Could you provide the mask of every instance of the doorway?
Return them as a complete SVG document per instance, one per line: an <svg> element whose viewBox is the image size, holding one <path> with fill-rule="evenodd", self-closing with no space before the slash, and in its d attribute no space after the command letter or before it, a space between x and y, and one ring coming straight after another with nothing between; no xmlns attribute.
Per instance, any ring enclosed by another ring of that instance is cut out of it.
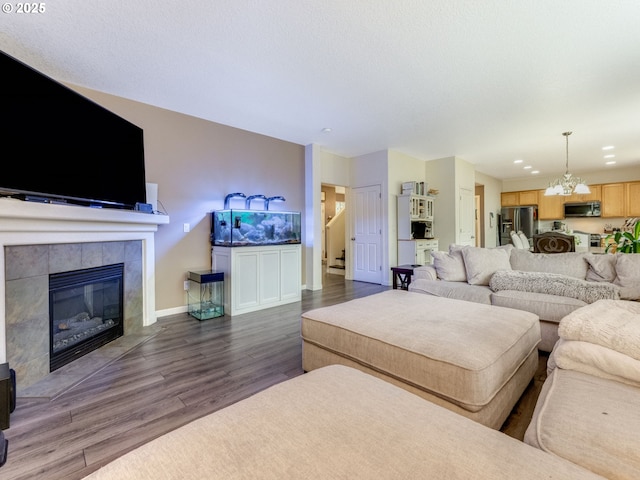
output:
<svg viewBox="0 0 640 480"><path fill-rule="evenodd" d="M348 248L346 228L346 188L342 186L322 184L321 189L322 238L322 263L324 272L334 274L345 276L346 270L346 262L348 254Z"/></svg>
<svg viewBox="0 0 640 480"><path fill-rule="evenodd" d="M484 185L475 185L475 229L476 247L485 247L485 232L484 209Z"/></svg>

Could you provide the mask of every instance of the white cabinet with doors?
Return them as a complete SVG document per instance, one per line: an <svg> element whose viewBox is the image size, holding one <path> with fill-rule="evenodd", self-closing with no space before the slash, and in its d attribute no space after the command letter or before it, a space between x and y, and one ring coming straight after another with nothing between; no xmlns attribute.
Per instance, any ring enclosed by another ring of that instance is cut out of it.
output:
<svg viewBox="0 0 640 480"><path fill-rule="evenodd" d="M433 220L433 197L415 195L398 195L398 210L405 212L409 215L409 219L414 220Z"/></svg>
<svg viewBox="0 0 640 480"><path fill-rule="evenodd" d="M437 239L424 239L422 240L398 240L398 265L426 265L431 264L433 260L431 254L434 251L438 251L439 244Z"/></svg>
<svg viewBox="0 0 640 480"><path fill-rule="evenodd" d="M420 238L429 238L433 237L434 202L432 197L413 195L400 195L397 199L397 219L398 239L409 240Z"/></svg>
<svg viewBox="0 0 640 480"><path fill-rule="evenodd" d="M219 272L224 272L225 284L225 312L232 316L271 307L301 301L301 244L289 245L249 247L225 247L213 246L212 251L212 269Z"/></svg>

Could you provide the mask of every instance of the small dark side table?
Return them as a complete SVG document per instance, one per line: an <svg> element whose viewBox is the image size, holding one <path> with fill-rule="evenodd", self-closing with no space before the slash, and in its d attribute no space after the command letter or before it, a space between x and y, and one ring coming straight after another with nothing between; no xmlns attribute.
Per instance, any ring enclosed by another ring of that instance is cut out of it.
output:
<svg viewBox="0 0 640 480"><path fill-rule="evenodd" d="M406 265L400 265L395 267L391 267L393 274L392 281L392 285L393 289L398 289L398 287L403 290L408 290L408 287L411 282L411 279L413 274L414 268L421 265L416 265L408 264Z"/></svg>

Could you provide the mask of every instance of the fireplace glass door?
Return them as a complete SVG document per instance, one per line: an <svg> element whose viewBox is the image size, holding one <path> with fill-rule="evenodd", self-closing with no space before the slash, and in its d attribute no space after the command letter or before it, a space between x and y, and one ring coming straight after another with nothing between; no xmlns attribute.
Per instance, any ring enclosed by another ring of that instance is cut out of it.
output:
<svg viewBox="0 0 640 480"><path fill-rule="evenodd" d="M53 371L123 335L123 263L54 274L49 277L50 321L50 371Z"/></svg>

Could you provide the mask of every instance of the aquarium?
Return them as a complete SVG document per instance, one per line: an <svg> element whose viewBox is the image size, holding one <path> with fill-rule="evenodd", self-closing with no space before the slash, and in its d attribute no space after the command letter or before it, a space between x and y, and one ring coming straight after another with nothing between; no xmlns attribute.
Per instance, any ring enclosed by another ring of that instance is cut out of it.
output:
<svg viewBox="0 0 640 480"><path fill-rule="evenodd" d="M229 209L211 212L211 241L214 246L225 246L229 247L292 244L301 244L301 212L243 210Z"/></svg>

